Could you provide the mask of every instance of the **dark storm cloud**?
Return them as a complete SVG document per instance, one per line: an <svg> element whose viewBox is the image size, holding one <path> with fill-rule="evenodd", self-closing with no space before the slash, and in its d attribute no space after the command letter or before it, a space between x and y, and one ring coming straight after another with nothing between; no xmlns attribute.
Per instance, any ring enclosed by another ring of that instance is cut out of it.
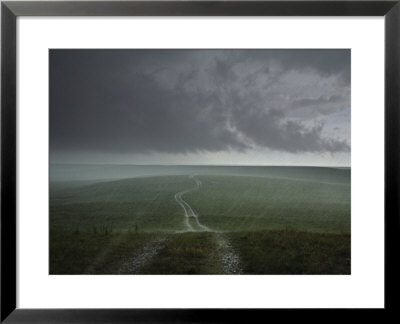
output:
<svg viewBox="0 0 400 324"><path fill-rule="evenodd" d="M266 60L274 60L280 63L283 69L290 70L290 69L303 70L310 69L323 76L340 75L343 80L350 81L350 51L348 50L337 49L333 50L306 50L280 50L258 51L253 51L249 54L245 52L241 52L243 56L247 56L253 59Z"/></svg>
<svg viewBox="0 0 400 324"><path fill-rule="evenodd" d="M349 139L341 139L324 134L324 120L315 120L315 111L320 111L321 116L332 114L350 108L349 86L350 74L350 53L346 50L252 50L248 51L197 50L51 50L50 55L50 141L51 151L87 151L127 153L160 152L177 153L205 151L245 150L256 146L291 152L337 152L349 150Z"/></svg>

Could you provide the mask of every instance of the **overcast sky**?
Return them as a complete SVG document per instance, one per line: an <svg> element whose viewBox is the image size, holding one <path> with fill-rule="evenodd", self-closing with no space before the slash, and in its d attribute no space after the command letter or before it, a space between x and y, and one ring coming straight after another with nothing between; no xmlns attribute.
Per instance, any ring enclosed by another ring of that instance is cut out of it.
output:
<svg viewBox="0 0 400 324"><path fill-rule="evenodd" d="M308 165L350 166L350 50L50 50L50 159L57 163L182 164Z"/></svg>

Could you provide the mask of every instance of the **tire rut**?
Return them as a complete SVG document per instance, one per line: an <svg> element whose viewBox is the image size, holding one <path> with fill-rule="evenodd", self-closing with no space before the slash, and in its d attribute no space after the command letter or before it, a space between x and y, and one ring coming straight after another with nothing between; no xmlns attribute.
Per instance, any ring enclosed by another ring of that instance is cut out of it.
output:
<svg viewBox="0 0 400 324"><path fill-rule="evenodd" d="M196 182L196 187L183 191L179 192L175 194L175 199L184 210L185 220L187 231L192 232L212 232L216 234L216 238L218 251L218 255L223 269L226 274L241 274L242 270L240 267L240 259L238 255L233 248L229 240L226 235L218 231L216 231L200 223L198 215L195 211L182 197L186 193L198 190L202 187L202 181L195 176L197 175L191 175L188 177L192 179Z"/></svg>
<svg viewBox="0 0 400 324"><path fill-rule="evenodd" d="M144 245L136 255L124 262L120 268L119 273L122 274L132 274L136 273L150 260L156 255L160 252L160 251L165 245L166 237L160 237L153 240Z"/></svg>

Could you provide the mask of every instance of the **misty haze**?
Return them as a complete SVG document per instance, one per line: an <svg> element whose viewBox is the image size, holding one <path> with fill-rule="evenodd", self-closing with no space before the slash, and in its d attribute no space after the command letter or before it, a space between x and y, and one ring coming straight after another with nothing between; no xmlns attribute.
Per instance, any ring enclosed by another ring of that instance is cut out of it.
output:
<svg viewBox="0 0 400 324"><path fill-rule="evenodd" d="M77 50L50 50L50 236L50 274L350 274L351 182L350 136L351 50L128 50Z"/></svg>

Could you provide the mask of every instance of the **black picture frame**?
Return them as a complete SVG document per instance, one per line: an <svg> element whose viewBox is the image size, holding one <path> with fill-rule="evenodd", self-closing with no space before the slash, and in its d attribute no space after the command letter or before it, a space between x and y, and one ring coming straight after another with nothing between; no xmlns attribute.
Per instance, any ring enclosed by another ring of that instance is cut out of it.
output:
<svg viewBox="0 0 400 324"><path fill-rule="evenodd" d="M77 1L1 1L1 8L1 318L1 322L10 323L94 323L191 322L233 322L242 321L247 318L246 322L258 322L257 318L263 318L267 312L276 314L280 310L208 309L33 309L16 309L17 294L16 289L16 192L17 188L16 175L16 112L16 20L18 16L385 16L385 305L384 309L362 310L369 318L382 320L382 316L396 311L397 303L396 295L399 287L399 267L397 263L400 232L399 209L399 185L400 73L400 0L390 1L270 1L193 1L100 1L83 2ZM297 318L316 315L316 319L327 314L321 314L321 310L284 310L294 313ZM322 310L330 313L330 317L342 320L342 314L338 316L336 310ZM352 311L359 314L361 310L346 310L347 314Z"/></svg>

